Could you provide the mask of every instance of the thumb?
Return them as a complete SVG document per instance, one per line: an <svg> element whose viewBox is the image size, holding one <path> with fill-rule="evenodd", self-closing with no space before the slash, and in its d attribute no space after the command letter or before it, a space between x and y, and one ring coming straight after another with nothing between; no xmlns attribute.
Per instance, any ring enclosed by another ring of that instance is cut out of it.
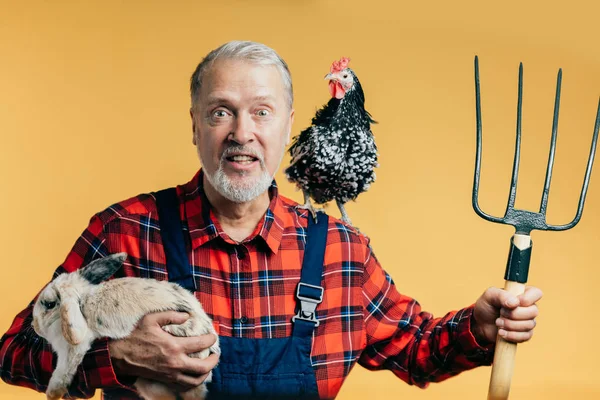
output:
<svg viewBox="0 0 600 400"><path fill-rule="evenodd" d="M492 287L485 291L484 296L485 301L497 309L502 308L514 309L520 304L519 299L514 295L507 291L503 289Z"/></svg>
<svg viewBox="0 0 600 400"><path fill-rule="evenodd" d="M169 311L159 312L147 315L146 318L147 322L152 324L156 324L162 327L163 326L173 324L178 325L183 323L189 318L189 314L183 312Z"/></svg>

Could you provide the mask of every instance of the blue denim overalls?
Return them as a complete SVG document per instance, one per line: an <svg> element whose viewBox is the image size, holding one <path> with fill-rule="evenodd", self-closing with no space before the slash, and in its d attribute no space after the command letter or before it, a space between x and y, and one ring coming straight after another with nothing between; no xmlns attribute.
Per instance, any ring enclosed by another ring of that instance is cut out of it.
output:
<svg viewBox="0 0 600 400"><path fill-rule="evenodd" d="M293 324L292 336L285 338L256 339L219 336L222 354L218 365L213 371L212 382L207 385L209 390L208 400L233 399L319 399L315 374L311 364L310 356L313 330L319 323L315 316L316 306L322 301L323 291L321 283L328 224L328 216L320 212L317 224L310 217L307 232L307 237L300 280L296 294L299 312L292 318ZM162 238L165 250L169 280L177 283L192 291L196 288L185 244L179 211L179 203L174 187L156 193Z"/></svg>

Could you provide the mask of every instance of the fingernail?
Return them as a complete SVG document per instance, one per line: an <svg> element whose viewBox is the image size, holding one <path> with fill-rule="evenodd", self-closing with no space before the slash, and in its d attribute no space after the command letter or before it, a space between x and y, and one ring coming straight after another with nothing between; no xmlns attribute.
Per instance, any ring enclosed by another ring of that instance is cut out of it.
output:
<svg viewBox="0 0 600 400"><path fill-rule="evenodd" d="M497 326L501 328L502 327L504 326L504 320L500 318L499 318L495 321Z"/></svg>
<svg viewBox="0 0 600 400"><path fill-rule="evenodd" d="M507 305L513 307L518 305L519 304L519 300L517 298L513 297L507 301Z"/></svg>
<svg viewBox="0 0 600 400"><path fill-rule="evenodd" d="M507 336L507 332L505 330L501 329L500 330L499 328L498 333L501 337L505 337Z"/></svg>

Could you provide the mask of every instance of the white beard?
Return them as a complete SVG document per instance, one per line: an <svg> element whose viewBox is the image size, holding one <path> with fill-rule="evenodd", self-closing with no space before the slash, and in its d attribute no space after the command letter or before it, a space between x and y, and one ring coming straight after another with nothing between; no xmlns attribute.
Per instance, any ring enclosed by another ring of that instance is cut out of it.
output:
<svg viewBox="0 0 600 400"><path fill-rule="evenodd" d="M218 169L214 173L210 173L204 168L204 173L210 183L217 192L230 201L237 203L244 203L252 201L268 190L273 180L273 176L268 172L262 156L252 149L248 149L243 146L238 146L237 148L258 158L261 169L261 174L257 177L253 179L248 178L237 181L232 180L225 172L223 168L223 163L227 155L227 151L225 151L220 161ZM202 159L200 149L197 150L202 165L206 165ZM238 176L243 177L246 172L241 172ZM279 165L283 157L283 151L278 164Z"/></svg>
<svg viewBox="0 0 600 400"><path fill-rule="evenodd" d="M271 184L273 177L263 168L260 176L254 179L247 178L239 181L234 181L228 177L224 171L221 163L217 171L213 175L205 171L205 175L210 183L222 196L235 203L241 203L250 202L268 190ZM240 176L245 175L242 172Z"/></svg>

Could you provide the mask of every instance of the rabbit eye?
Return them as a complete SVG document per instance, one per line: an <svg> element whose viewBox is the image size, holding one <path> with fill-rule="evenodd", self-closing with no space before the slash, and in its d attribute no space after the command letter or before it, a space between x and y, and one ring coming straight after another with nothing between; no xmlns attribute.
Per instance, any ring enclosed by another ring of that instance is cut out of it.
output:
<svg viewBox="0 0 600 400"><path fill-rule="evenodd" d="M47 309L51 309L55 307L56 303L56 301L46 301L42 300L41 302L42 306L46 308Z"/></svg>

